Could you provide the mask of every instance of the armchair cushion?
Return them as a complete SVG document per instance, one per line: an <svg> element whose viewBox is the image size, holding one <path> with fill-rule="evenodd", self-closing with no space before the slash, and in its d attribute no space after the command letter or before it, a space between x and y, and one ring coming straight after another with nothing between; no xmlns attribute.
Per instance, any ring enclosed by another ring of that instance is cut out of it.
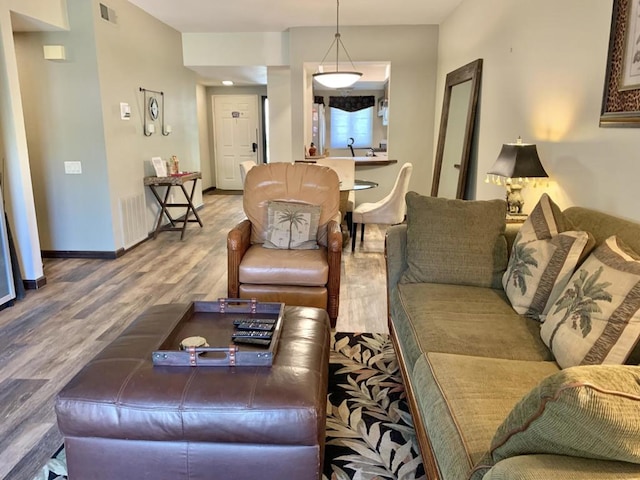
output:
<svg viewBox="0 0 640 480"><path fill-rule="evenodd" d="M265 248L261 245L256 244L251 246L245 254L239 268L239 280L241 284L287 285L310 286L323 286L328 283L329 267L327 259L327 251L324 247L314 250L294 250L272 249Z"/></svg>
<svg viewBox="0 0 640 480"><path fill-rule="evenodd" d="M322 207L318 205L311 205L295 202L287 202L269 201L268 206L268 215L267 230L264 247L280 249L318 249L317 238L318 224Z"/></svg>

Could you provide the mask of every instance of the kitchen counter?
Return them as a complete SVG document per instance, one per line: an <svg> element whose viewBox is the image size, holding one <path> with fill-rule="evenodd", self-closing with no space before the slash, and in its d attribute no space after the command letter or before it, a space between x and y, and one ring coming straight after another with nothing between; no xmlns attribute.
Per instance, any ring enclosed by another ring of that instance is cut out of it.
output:
<svg viewBox="0 0 640 480"><path fill-rule="evenodd" d="M338 160L342 159L347 160L355 160L355 167L362 166L382 166L387 165L394 164L399 161L395 159L389 159L388 156L377 155L373 157L366 156L346 157L327 157L325 158Z"/></svg>

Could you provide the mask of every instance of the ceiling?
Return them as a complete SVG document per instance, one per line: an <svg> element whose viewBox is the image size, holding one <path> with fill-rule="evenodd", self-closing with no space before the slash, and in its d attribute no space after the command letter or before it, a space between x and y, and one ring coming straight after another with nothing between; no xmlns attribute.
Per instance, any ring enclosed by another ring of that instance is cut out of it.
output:
<svg viewBox="0 0 640 480"><path fill-rule="evenodd" d="M283 32L293 27L336 27L336 0L128 0L147 13L182 33ZM340 25L360 26L367 25L427 25L440 24L463 0L401 0L394 2L387 0L343 0L340 4ZM267 66L239 67L200 66L191 68L200 76L200 82L206 85L219 86L223 80L232 80L237 86L256 85L267 85ZM358 89L379 89L384 82L385 64L367 64L355 62L363 77L356 85ZM48 30L47 26L26 17L12 13L14 31ZM341 65L340 69L352 70L351 65ZM315 71L316 65L307 65L310 70ZM328 46L332 38L327 38Z"/></svg>
<svg viewBox="0 0 640 480"><path fill-rule="evenodd" d="M332 0L179 0L129 0L132 4L136 5L154 17L183 33L228 32L281 32L293 27L336 26L336 2ZM340 6L340 24L356 26L369 25L409 25L440 24L463 0L401 0L397 1L385 0L343 0Z"/></svg>
<svg viewBox="0 0 640 480"><path fill-rule="evenodd" d="M152 16L182 33L239 32L283 32L292 27L324 27L336 25L336 2L331 0L134 0L128 0ZM440 24L463 0L402 0L395 2L388 0L343 0L340 4L340 25L417 25ZM213 86L221 85L222 80L233 80L235 85L266 85L267 71L266 66L246 67L204 67L192 67L198 74L202 83ZM356 85L358 89L380 89L386 79L379 76L386 70L386 65L357 64L358 69L365 74Z"/></svg>

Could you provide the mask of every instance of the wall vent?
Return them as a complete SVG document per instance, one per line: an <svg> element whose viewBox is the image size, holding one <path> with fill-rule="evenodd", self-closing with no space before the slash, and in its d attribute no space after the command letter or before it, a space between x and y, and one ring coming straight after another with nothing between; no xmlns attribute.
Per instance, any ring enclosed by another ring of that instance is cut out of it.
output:
<svg viewBox="0 0 640 480"><path fill-rule="evenodd" d="M144 193L120 198L121 223L122 227L123 243L125 249L129 248L144 240L148 237L146 214L146 206Z"/></svg>
<svg viewBox="0 0 640 480"><path fill-rule="evenodd" d="M116 24L117 20L115 10L112 9L102 3L99 4L100 8L100 12L101 18L111 23Z"/></svg>

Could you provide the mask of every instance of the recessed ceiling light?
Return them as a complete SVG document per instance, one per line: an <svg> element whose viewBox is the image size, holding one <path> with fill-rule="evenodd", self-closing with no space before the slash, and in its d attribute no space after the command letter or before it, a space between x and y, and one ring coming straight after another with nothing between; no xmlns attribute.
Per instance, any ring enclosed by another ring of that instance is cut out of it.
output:
<svg viewBox="0 0 640 480"><path fill-rule="evenodd" d="M231 86L235 83L233 81L229 80L223 80L222 83L223 85L227 86Z"/></svg>

